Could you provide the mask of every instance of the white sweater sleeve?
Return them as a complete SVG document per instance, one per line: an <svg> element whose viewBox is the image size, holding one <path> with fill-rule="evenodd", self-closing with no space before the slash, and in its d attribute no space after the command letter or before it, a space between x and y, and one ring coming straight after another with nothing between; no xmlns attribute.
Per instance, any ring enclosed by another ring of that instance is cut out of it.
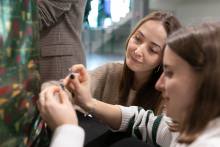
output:
<svg viewBox="0 0 220 147"><path fill-rule="evenodd" d="M126 132L131 135L141 140L150 144L150 145L157 146L170 147L170 145L174 143L172 143L174 138L176 138L177 133L172 133L169 129L169 125L166 123L172 121L167 117L162 115L156 116L154 116L154 113L150 110L146 111L142 108L141 107L133 106L129 107L119 106L121 110L122 114L122 121L119 130L114 130L110 128L113 132L120 131Z"/></svg>
<svg viewBox="0 0 220 147"><path fill-rule="evenodd" d="M73 125L66 124L68 125L64 125L57 127L55 131L54 132L50 146L51 147L83 147L85 134L84 130L81 127Z"/></svg>

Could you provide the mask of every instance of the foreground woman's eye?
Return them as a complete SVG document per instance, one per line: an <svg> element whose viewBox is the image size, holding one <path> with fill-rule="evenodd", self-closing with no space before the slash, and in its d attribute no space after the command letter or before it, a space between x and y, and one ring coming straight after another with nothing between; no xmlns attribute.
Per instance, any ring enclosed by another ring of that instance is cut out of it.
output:
<svg viewBox="0 0 220 147"><path fill-rule="evenodd" d="M164 71L165 75L165 76L170 77L171 77L173 73L168 71Z"/></svg>

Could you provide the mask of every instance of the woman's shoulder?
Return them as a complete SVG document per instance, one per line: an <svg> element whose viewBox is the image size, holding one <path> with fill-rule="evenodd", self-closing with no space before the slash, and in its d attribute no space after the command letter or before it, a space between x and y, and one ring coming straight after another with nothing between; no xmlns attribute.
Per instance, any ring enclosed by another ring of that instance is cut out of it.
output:
<svg viewBox="0 0 220 147"><path fill-rule="evenodd" d="M108 73L112 75L119 75L117 74L121 75L123 70L124 62L125 61L113 61L115 62L111 61L106 64L106 65L108 68Z"/></svg>
<svg viewBox="0 0 220 147"><path fill-rule="evenodd" d="M110 72L114 72L118 73L118 72L120 73L123 69L124 61L111 61L107 63L98 67L93 70L88 71L89 73L90 74L98 72L103 73Z"/></svg>
<svg viewBox="0 0 220 147"><path fill-rule="evenodd" d="M110 68L114 67L115 69L115 67L118 68L116 67L121 68L124 66L124 61L110 61L104 65L107 66Z"/></svg>
<svg viewBox="0 0 220 147"><path fill-rule="evenodd" d="M218 147L220 144L220 117L216 118L210 122L209 123L203 132L195 141L192 145L193 146L201 146L199 145L203 146Z"/></svg>

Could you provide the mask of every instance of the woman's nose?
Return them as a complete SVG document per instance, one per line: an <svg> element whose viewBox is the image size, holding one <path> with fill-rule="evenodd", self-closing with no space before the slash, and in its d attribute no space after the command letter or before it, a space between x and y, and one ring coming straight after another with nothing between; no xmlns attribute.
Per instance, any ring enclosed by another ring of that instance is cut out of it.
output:
<svg viewBox="0 0 220 147"><path fill-rule="evenodd" d="M155 88L159 91L164 91L165 90L164 77L164 73L162 73L162 74L158 80L155 86Z"/></svg>
<svg viewBox="0 0 220 147"><path fill-rule="evenodd" d="M140 47L139 45L135 51L134 50L135 54L135 55L139 56L143 56L143 50L142 52L143 48L143 45L140 45Z"/></svg>

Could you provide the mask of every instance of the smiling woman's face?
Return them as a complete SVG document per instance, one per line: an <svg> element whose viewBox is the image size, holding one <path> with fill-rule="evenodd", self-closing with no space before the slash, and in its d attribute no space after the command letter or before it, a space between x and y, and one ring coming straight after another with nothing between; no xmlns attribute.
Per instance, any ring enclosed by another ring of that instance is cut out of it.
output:
<svg viewBox="0 0 220 147"><path fill-rule="evenodd" d="M137 72L153 72L153 71L156 67L162 63L163 52L163 48L165 44L165 39L167 38L167 34L163 26L160 22L156 21L147 21L138 28L136 32L132 35L128 43L127 49L126 52L126 63L127 65L132 71Z"/></svg>
<svg viewBox="0 0 220 147"><path fill-rule="evenodd" d="M196 89L198 81L198 75L186 61L184 60L169 48L169 46L166 46L166 50L165 48L163 63L164 67L164 71L159 79L156 84L156 89L162 92L162 96L164 100L164 104L166 107L166 115L175 119L180 119L180 118L185 111L191 106L195 97Z"/></svg>

